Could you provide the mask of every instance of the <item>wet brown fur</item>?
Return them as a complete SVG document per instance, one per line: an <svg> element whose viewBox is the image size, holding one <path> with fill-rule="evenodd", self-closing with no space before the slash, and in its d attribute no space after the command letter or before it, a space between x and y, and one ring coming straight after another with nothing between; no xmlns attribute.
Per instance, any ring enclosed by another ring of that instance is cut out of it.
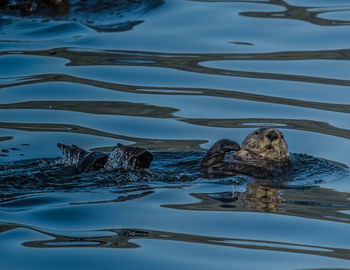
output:
<svg viewBox="0 0 350 270"><path fill-rule="evenodd" d="M272 128L259 128L247 136L241 145L240 150L231 156L233 157L231 158L246 161L254 161L258 163L263 160L269 162L285 162L290 160L288 149L288 145L282 133L276 129Z"/></svg>

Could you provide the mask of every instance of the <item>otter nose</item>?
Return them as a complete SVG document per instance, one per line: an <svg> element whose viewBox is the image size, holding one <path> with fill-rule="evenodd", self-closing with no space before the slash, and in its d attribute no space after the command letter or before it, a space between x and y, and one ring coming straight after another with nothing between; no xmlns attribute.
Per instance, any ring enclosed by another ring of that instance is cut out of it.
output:
<svg viewBox="0 0 350 270"><path fill-rule="evenodd" d="M268 132L266 136L269 140L271 142L277 139L278 138L278 134L273 130L272 130Z"/></svg>

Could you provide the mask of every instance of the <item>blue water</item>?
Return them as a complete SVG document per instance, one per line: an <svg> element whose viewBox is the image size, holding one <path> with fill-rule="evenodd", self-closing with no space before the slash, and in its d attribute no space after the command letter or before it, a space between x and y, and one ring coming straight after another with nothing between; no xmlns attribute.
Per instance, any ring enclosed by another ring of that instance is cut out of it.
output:
<svg viewBox="0 0 350 270"><path fill-rule="evenodd" d="M151 8L143 9L134 6L122 16L103 10L93 12L86 10L73 16L57 17L0 15L0 165L60 156L56 143L77 144L82 148L110 150L116 143L133 144L151 149L159 157L154 166L172 173L172 180L159 178L153 181L132 177L121 184L118 178L102 181L88 175L84 181L68 176L64 181L56 178L29 179L23 172L12 180L0 174L0 260L2 269L224 269L350 269L350 176L347 168L350 164L350 79L348 71L350 66L350 2L343 0L193 1L182 0L167 0ZM251 131L260 126L275 126L284 133L291 152L309 155L293 154L299 163L297 173L286 181L264 182L244 176L226 180L214 179L175 179L186 171L181 164L194 163L217 139L228 138L241 142ZM127 21L138 22L128 28L124 27ZM167 164L168 154L176 164Z"/></svg>

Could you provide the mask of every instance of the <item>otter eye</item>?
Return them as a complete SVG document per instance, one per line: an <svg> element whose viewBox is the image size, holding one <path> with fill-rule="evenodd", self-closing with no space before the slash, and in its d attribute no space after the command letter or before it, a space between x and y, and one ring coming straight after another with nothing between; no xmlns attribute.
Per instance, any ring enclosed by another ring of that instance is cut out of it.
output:
<svg viewBox="0 0 350 270"><path fill-rule="evenodd" d="M260 133L257 131L255 131L254 134L257 135Z"/></svg>
<svg viewBox="0 0 350 270"><path fill-rule="evenodd" d="M281 134L280 138L281 136L281 140L282 139L285 137Z"/></svg>

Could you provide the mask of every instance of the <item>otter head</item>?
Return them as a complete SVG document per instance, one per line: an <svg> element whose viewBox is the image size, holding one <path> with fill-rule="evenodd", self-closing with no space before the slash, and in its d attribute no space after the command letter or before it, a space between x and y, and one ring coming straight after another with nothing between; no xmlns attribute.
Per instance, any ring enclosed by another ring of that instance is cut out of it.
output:
<svg viewBox="0 0 350 270"><path fill-rule="evenodd" d="M260 159L264 159L273 161L284 162L290 160L288 149L288 145L282 133L276 129L272 128L259 128L247 136L241 145L241 149L246 151L256 157Z"/></svg>

